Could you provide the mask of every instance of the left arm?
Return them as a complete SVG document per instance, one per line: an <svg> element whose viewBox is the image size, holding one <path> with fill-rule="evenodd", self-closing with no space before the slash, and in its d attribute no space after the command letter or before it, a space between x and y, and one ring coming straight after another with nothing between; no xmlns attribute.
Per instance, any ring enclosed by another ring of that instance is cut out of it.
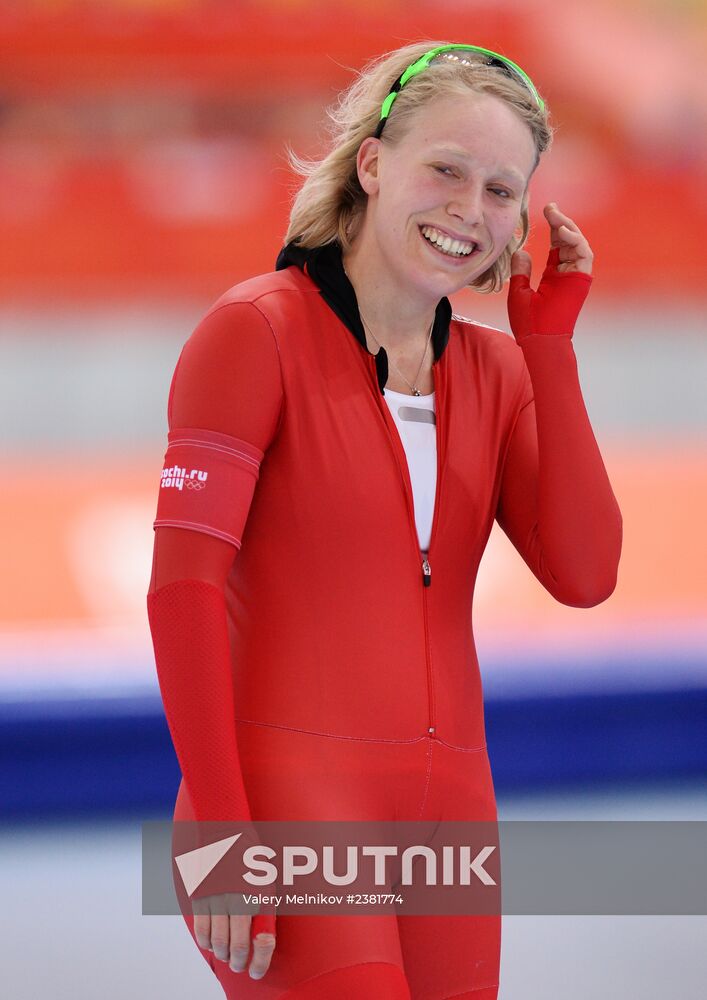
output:
<svg viewBox="0 0 707 1000"><path fill-rule="evenodd" d="M513 256L509 308L512 330L523 352L533 394L522 406L511 434L502 476L496 519L538 579L559 602L576 607L591 607L607 599L615 588L622 541L622 520L582 398L572 338L574 323L591 283L591 250L578 228L552 204L544 210L552 231L553 250L537 293L529 287L530 257L521 251Z"/></svg>

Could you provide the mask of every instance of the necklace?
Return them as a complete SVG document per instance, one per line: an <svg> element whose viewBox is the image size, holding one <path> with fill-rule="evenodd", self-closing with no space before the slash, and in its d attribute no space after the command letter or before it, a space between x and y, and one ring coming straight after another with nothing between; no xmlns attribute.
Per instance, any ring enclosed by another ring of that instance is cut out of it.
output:
<svg viewBox="0 0 707 1000"><path fill-rule="evenodd" d="M413 383L411 383L395 364L390 356L389 361L395 370L411 389L413 395L418 396L422 395L416 384L418 378L429 346L434 325L434 317L433 317L424 351ZM383 347L372 332L369 325L365 320L359 308L359 314L365 328L379 348ZM350 284L352 284L346 267L342 264L344 272Z"/></svg>
<svg viewBox="0 0 707 1000"><path fill-rule="evenodd" d="M416 385L430 342L434 325L434 319L433 319L419 366L412 384L395 364L391 357L388 355L391 364L395 370L411 389L414 396L421 396L422 394ZM370 327L359 310L359 313L364 326L375 342L379 347L383 347L371 331Z"/></svg>

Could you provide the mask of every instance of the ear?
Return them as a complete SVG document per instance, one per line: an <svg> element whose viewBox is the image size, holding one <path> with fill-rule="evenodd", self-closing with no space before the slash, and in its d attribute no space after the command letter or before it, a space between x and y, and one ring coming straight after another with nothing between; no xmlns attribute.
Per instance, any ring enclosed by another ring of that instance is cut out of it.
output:
<svg viewBox="0 0 707 1000"><path fill-rule="evenodd" d="M367 137L360 145L357 155L357 174L362 188L367 195L377 194L379 186L379 155L382 144L380 140L373 137Z"/></svg>

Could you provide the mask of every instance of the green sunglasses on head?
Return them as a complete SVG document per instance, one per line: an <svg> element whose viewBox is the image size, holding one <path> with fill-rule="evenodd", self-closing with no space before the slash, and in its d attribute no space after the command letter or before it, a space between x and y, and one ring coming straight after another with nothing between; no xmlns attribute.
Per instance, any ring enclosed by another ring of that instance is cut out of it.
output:
<svg viewBox="0 0 707 1000"><path fill-rule="evenodd" d="M395 99L400 91L410 79L425 70L433 59L440 54L460 50L480 53L488 57L485 64L499 67L508 75L520 81L530 92L542 111L545 106L529 76L515 63L500 54L478 46L462 44L450 44L437 47L425 53L407 68L395 82L382 105L380 118L374 137L379 138L384 127Z"/></svg>

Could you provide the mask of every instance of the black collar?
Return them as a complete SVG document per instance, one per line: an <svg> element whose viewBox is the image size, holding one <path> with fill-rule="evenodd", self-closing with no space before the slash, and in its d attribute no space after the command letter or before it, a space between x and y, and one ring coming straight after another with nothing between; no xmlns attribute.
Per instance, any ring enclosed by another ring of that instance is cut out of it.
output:
<svg viewBox="0 0 707 1000"><path fill-rule="evenodd" d="M319 288L321 296L367 352L368 350L364 329L361 321L355 292L344 271L340 246L337 242L311 249L302 248L291 242L282 249L277 259L276 270L281 270L293 264L306 271ZM448 299L444 296L437 305L432 334L432 342L435 361L441 357L449 339L452 308ZM382 394L388 378L388 360L385 349L381 348L375 356L379 387Z"/></svg>

